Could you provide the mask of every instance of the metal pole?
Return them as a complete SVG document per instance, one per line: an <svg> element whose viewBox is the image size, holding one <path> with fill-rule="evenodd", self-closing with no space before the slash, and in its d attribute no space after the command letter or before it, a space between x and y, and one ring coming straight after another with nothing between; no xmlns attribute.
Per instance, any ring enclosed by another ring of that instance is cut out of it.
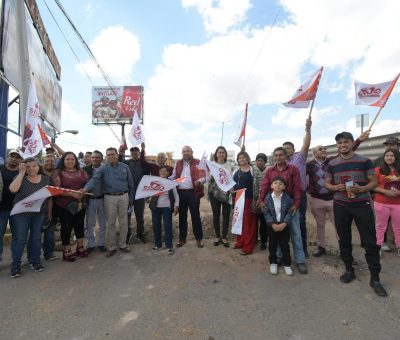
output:
<svg viewBox="0 0 400 340"><path fill-rule="evenodd" d="M363 133L364 123L364 114L361 114L361 135Z"/></svg>
<svg viewBox="0 0 400 340"><path fill-rule="evenodd" d="M222 147L223 143L223 136L224 126L225 122L222 122L222 127L221 138L221 142L220 144Z"/></svg>

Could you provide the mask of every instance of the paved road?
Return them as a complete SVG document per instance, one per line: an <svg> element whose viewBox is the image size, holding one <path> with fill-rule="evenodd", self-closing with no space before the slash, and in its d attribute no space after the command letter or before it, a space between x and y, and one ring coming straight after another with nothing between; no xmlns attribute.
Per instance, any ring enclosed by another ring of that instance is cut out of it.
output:
<svg viewBox="0 0 400 340"><path fill-rule="evenodd" d="M348 285L340 283L338 278L343 269L341 263L335 255L309 260L309 275L301 275L296 271L294 277L286 277L282 270L277 277L268 273L266 252L259 251L248 257L240 256L236 250L213 246L211 240L206 240L206 247L198 250L192 240L172 256L166 255L165 250L157 252L151 251L151 245L134 245L132 253L117 255L107 260L101 253L96 252L87 259L80 259L76 263L45 262L46 270L36 274L25 265L22 278L10 279L7 263L0 264L0 318L1 322L0 339L217 339L398 339L400 332L400 259L392 253L386 254L383 260L382 280L391 295L387 298L378 298L369 287L367 268L359 246L356 250L358 263L357 280Z"/></svg>

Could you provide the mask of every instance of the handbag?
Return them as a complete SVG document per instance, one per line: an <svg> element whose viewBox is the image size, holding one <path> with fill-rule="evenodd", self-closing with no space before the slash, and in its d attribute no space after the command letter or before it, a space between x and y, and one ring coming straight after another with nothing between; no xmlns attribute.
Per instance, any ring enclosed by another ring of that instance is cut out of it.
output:
<svg viewBox="0 0 400 340"><path fill-rule="evenodd" d="M151 209L152 211L156 209L157 208L157 204L159 196L157 195L156 196L152 196L150 199L149 204L150 211Z"/></svg>
<svg viewBox="0 0 400 340"><path fill-rule="evenodd" d="M213 195L218 201L222 203L226 203L228 202L230 197L230 193L228 192L224 192L217 187L213 190Z"/></svg>

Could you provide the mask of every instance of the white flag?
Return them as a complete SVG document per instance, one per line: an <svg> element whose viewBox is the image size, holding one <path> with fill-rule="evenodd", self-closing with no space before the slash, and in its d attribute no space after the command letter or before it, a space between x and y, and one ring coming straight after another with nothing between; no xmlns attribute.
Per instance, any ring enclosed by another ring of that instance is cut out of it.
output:
<svg viewBox="0 0 400 340"><path fill-rule="evenodd" d="M171 190L182 182L182 178L179 178L173 181L168 179L157 176L144 175L138 185L136 192L135 200L160 194L167 191Z"/></svg>
<svg viewBox="0 0 400 340"><path fill-rule="evenodd" d="M25 159L29 157L33 157L37 155L43 148L44 147L39 125L36 125L34 128L32 133L30 137L23 141L24 149L23 158Z"/></svg>
<svg viewBox="0 0 400 340"><path fill-rule="evenodd" d="M195 176L201 178L205 177L203 176L205 173L206 181L208 181L210 180L210 173L209 169L207 165L207 160L208 156L206 152L205 150L203 153L203 155L198 165L197 166L197 172L204 174L200 176Z"/></svg>
<svg viewBox="0 0 400 340"><path fill-rule="evenodd" d="M13 215L26 212L39 212L44 201L47 197L60 195L64 192L71 190L50 186L45 186L32 194L26 198L20 201L15 204L11 211L10 216Z"/></svg>
<svg viewBox="0 0 400 340"><path fill-rule="evenodd" d="M236 136L234 142L237 146L242 147L242 144L244 144L245 134L246 134L247 118L248 107L248 103L246 103L245 111L243 120L241 126L240 126Z"/></svg>
<svg viewBox="0 0 400 340"><path fill-rule="evenodd" d="M245 190L247 189L241 189L236 192L235 202L232 220L232 226L231 233L237 235L241 235L242 233L243 221L244 210L245 200Z"/></svg>
<svg viewBox="0 0 400 340"><path fill-rule="evenodd" d="M145 142L145 138L144 136L142 126L141 128L139 117L137 113L135 113L133 118L132 125L130 132L128 136L128 139L132 145L132 146L136 146L141 144Z"/></svg>
<svg viewBox="0 0 400 340"><path fill-rule="evenodd" d="M384 107L398 79L400 75L399 73L393 80L387 82L376 84L368 84L360 82L356 80L354 83L355 87L355 105L365 105L379 107Z"/></svg>
<svg viewBox="0 0 400 340"><path fill-rule="evenodd" d="M215 181L218 186L222 191L227 192L236 184L234 180L233 179L232 174L226 168L219 164L211 161L207 161L207 165L212 176L214 177Z"/></svg>
<svg viewBox="0 0 400 340"><path fill-rule="evenodd" d="M282 104L287 107L300 108L307 108L310 102L315 99L323 69L323 66L319 70L310 77L302 84L300 86L296 91L293 97L287 102Z"/></svg>

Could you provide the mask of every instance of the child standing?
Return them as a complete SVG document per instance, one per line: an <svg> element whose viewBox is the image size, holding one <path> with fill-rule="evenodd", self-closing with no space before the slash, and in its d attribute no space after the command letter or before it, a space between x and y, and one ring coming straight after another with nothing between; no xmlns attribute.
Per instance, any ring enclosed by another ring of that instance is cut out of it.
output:
<svg viewBox="0 0 400 340"><path fill-rule="evenodd" d="M152 212L152 219L154 243L153 250L159 250L162 248L161 231L161 222L164 221L165 235L165 244L167 249L167 254L172 255L174 252L172 241L172 213L177 214L179 210L179 197L175 186L173 189L163 193L160 195L151 197L150 204L150 208ZM169 175L169 169L165 166L161 166L159 170L159 176L166 179Z"/></svg>
<svg viewBox="0 0 400 340"><path fill-rule="evenodd" d="M265 210L264 214L267 225L267 229L269 242L269 252L270 270L271 274L276 275L278 272L277 257L276 255L278 244L282 250L284 269L286 274L290 276L293 275L291 264L290 250L289 246L290 232L288 226L288 224L293 215L288 210L295 204L288 194L284 192L286 185L286 181L281 177L276 177L272 179L271 187L272 192L268 193L265 199Z"/></svg>

